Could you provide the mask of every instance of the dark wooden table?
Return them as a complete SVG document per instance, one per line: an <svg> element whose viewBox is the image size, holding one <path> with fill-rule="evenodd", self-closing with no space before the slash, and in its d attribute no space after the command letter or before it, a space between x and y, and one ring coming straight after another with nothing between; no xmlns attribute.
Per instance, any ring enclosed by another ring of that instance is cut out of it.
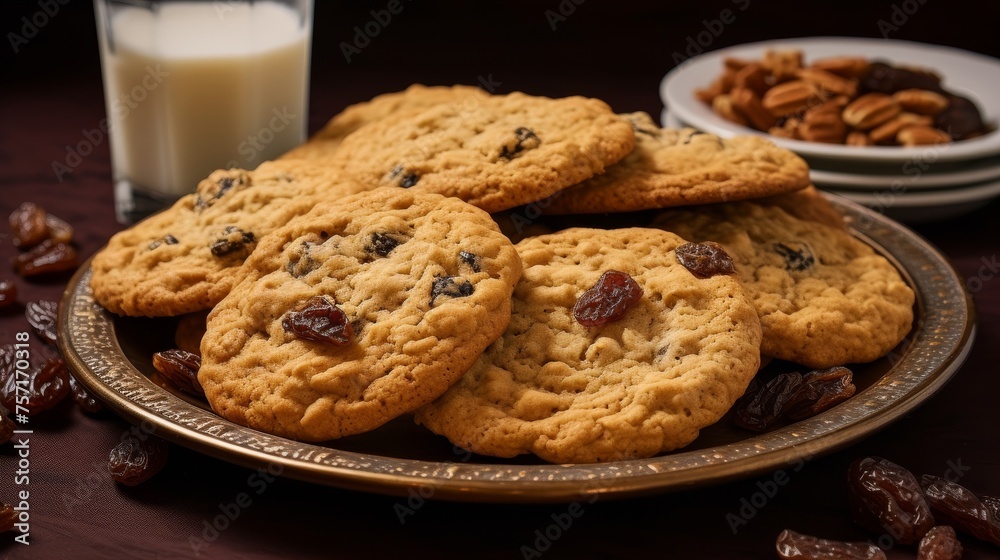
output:
<svg viewBox="0 0 1000 560"><path fill-rule="evenodd" d="M281 477L272 479L175 445L167 467L148 483L130 489L111 482L106 472L107 454L131 425L107 412L89 416L68 403L30 421L30 547L0 534L0 556L11 558L405 558L418 557L533 558L772 558L774 537L785 527L833 538L866 540L866 533L849 521L844 490L845 467L859 456L881 455L923 474L962 473L961 482L984 494L1000 495L1000 375L1000 272L997 265L1000 248L1000 200L976 212L953 220L913 227L951 258L960 275L975 292L979 331L974 350L954 380L922 407L881 432L838 452L808 461L759 507L745 507L773 478L772 474L680 493L581 504L568 528L545 532L568 512L570 505L492 505L427 501L400 520L404 499L317 486ZM678 9L643 1L627 8L608 3L563 0L539 4L516 2L475 13L469 4L421 6L405 2L403 12L348 65L340 46L382 6L317 7L310 123L313 130L345 105L416 82L439 83L492 81L500 92L518 90L554 96L581 94L604 98L618 111L644 110L659 115L658 81L673 65L672 58L726 9L736 9L736 23L726 26L707 49L767 38L827 34L881 36L880 20L892 23L895 8L907 17L889 36L956 45L996 56L995 6L972 13L953 3L841 3L821 15L804 14L791 3L763 6L753 1L692 3ZM107 139L95 140L92 152L59 181L52 168L105 117L90 5L70 2L15 53L5 49L0 101L0 215L5 216L22 201L33 201L73 224L82 256L92 255L121 226L114 221ZM15 278L22 306L0 313L0 344L14 342L15 333L28 330L22 303L60 298L67 276L31 283L6 271L0 277ZM0 501L12 502L18 452L9 444L0 447ZM41 7L34 1L6 2L3 31L16 30ZM1000 550L966 538L968 558L1000 558ZM239 513L218 533L205 529L228 510ZM0 262L16 254L9 236L0 234ZM912 548L897 546L888 551L890 558L916 558ZM746 522L733 531L726 514L742 515ZM547 10L567 15L552 19Z"/></svg>

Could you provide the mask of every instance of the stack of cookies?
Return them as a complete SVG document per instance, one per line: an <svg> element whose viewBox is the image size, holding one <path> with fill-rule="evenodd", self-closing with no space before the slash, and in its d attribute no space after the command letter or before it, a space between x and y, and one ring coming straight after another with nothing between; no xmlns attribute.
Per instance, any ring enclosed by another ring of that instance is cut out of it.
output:
<svg viewBox="0 0 1000 560"><path fill-rule="evenodd" d="M372 430L399 416L413 414L416 421L469 451L503 458L528 453L558 464L642 458L683 447L727 413L755 377L763 355L817 368L875 360L899 343L911 328L914 295L891 263L848 234L837 212L810 187L804 161L758 137L725 139L695 131L662 129L643 113L617 115L600 100L577 97L552 99L521 94L490 95L474 87L414 87L347 108L312 139L280 159L253 170L217 170L171 208L115 236L92 261L92 290L97 301L116 314L181 317L176 345L200 352L198 379L213 410L238 424L302 441L324 441Z"/></svg>

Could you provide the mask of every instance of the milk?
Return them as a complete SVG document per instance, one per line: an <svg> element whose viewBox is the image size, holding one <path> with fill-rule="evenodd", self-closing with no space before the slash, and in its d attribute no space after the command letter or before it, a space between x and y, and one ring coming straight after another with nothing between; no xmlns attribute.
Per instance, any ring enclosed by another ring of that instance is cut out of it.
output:
<svg viewBox="0 0 1000 560"><path fill-rule="evenodd" d="M112 159L116 182L128 181L135 190L171 198L194 190L198 182L215 169L230 167L254 168L261 162L284 153L304 140L306 127L310 24L296 10L273 2L257 2L251 5L228 2L170 2L159 4L154 10L126 7L97 16L107 18L101 38L103 73L111 136Z"/></svg>

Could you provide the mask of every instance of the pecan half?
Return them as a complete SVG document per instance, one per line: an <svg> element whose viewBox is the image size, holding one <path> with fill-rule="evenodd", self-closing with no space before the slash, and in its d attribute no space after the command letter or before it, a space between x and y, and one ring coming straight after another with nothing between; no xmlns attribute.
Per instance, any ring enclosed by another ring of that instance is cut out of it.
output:
<svg viewBox="0 0 1000 560"><path fill-rule="evenodd" d="M868 130L886 122L901 112L901 106L890 95L879 93L870 93L858 97L845 108L842 114L843 119L848 125L861 130Z"/></svg>
<svg viewBox="0 0 1000 560"><path fill-rule="evenodd" d="M933 116L941 113L948 107L949 103L948 99L944 96L938 93L932 91L919 89L906 89L894 93L892 97L899 103L904 110L923 115L929 115Z"/></svg>
<svg viewBox="0 0 1000 560"><path fill-rule="evenodd" d="M950 136L945 132L930 126L922 125L909 125L900 130L896 136L898 142L905 146L927 145L936 144L947 143L951 141Z"/></svg>
<svg viewBox="0 0 1000 560"><path fill-rule="evenodd" d="M762 98L761 104L772 116L777 117L804 112L810 108L820 104L827 99L821 89L814 84L803 80L793 80L775 86L767 91Z"/></svg>

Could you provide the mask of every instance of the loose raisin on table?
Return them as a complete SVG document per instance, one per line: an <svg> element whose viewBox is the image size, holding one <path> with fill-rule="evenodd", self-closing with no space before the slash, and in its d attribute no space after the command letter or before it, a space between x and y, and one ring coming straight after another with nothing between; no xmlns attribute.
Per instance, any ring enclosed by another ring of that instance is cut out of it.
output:
<svg viewBox="0 0 1000 560"><path fill-rule="evenodd" d="M25 317L36 333L41 338L45 341L53 345L57 345L57 331L58 303L54 301L49 301L44 300L36 302L30 302L26 304L25 311Z"/></svg>
<svg viewBox="0 0 1000 560"><path fill-rule="evenodd" d="M9 223L15 246L24 249L31 248L47 239L49 235L46 223L46 213L44 209L32 202L24 202L9 215Z"/></svg>
<svg viewBox="0 0 1000 560"><path fill-rule="evenodd" d="M77 379L71 373L69 379L70 387L74 400L79 407L86 412L94 414L104 409L104 405L87 391Z"/></svg>
<svg viewBox="0 0 1000 560"><path fill-rule="evenodd" d="M27 370L20 370L8 376L0 392L0 403L9 410L15 410L16 405L20 405L31 416L52 408L62 400L70 391L68 371L62 359L58 358L50 358L40 367L32 367ZM18 394L18 385L22 386ZM25 375L18 375L21 371Z"/></svg>
<svg viewBox="0 0 1000 560"><path fill-rule="evenodd" d="M744 394L737 406L735 416L735 423L741 427L753 431L762 432L771 428L783 417L787 403L793 399L802 384L802 375L796 372L790 372L777 375L762 386L756 392Z"/></svg>
<svg viewBox="0 0 1000 560"><path fill-rule="evenodd" d="M848 469L848 497L853 516L856 522L876 534L887 533L902 544L916 543L934 526L935 520L917 479L906 469L881 457L865 457L854 462Z"/></svg>
<svg viewBox="0 0 1000 560"><path fill-rule="evenodd" d="M455 298L471 296L474 292L474 287L470 281L456 276L447 276L443 277L436 277L433 282L430 297L430 302L432 307L439 296L445 296Z"/></svg>
<svg viewBox="0 0 1000 560"><path fill-rule="evenodd" d="M135 486L147 480L157 473L166 463L169 451L169 447L166 441L148 434L144 439L134 436L129 436L121 441L109 454L109 472L114 480L128 486Z"/></svg>
<svg viewBox="0 0 1000 560"><path fill-rule="evenodd" d="M501 147L500 158L510 160L526 150L537 148L541 142L537 135L531 129L524 127L519 127L515 129L513 142L505 145Z"/></svg>
<svg viewBox="0 0 1000 560"><path fill-rule="evenodd" d="M972 535L977 538L1000 546L1000 518L995 507L983 503L978 496L962 485L931 475L923 475L920 482L927 500L941 524L947 524Z"/></svg>
<svg viewBox="0 0 1000 560"><path fill-rule="evenodd" d="M793 271L803 271L812 267L815 263L815 258L811 249L806 243L800 242L792 242L784 243L778 242L774 244L775 251L785 259L786 270Z"/></svg>
<svg viewBox="0 0 1000 560"><path fill-rule="evenodd" d="M17 296L17 289L14 283L5 279L0 279L0 310L11 306L16 302Z"/></svg>
<svg viewBox="0 0 1000 560"><path fill-rule="evenodd" d="M48 238L56 243L70 243L73 239L74 230L67 222L51 214L47 214L45 220Z"/></svg>
<svg viewBox="0 0 1000 560"><path fill-rule="evenodd" d="M13 436L16 426L13 420L9 418L6 414L0 413L0 445L9 442Z"/></svg>
<svg viewBox="0 0 1000 560"><path fill-rule="evenodd" d="M949 526L938 525L928 531L918 544L917 560L961 560L963 552L963 548L953 528Z"/></svg>
<svg viewBox="0 0 1000 560"><path fill-rule="evenodd" d="M18 274L24 277L30 277L45 274L63 272L75 269L79 264L77 252L71 245L64 243L57 243L50 240L45 240L28 251L17 256L14 260L14 266Z"/></svg>
<svg viewBox="0 0 1000 560"><path fill-rule="evenodd" d="M15 364L17 360L16 354L17 350L13 344L4 344L0 346L0 387L5 384L9 376L14 375L15 369Z"/></svg>
<svg viewBox="0 0 1000 560"><path fill-rule="evenodd" d="M794 396L785 408L786 416L793 420L800 420L814 416L848 399L856 393L856 388L852 381L852 372L844 367L839 366L827 369L811 371L803 375L802 384Z"/></svg>
<svg viewBox="0 0 1000 560"><path fill-rule="evenodd" d="M196 396L204 396L204 391L199 382L197 377L201 364L201 358L196 354L178 349L173 349L154 353L152 361L154 367L168 383L180 390Z"/></svg>
<svg viewBox="0 0 1000 560"><path fill-rule="evenodd" d="M594 286L587 290L580 296L575 305L573 311L574 316L581 325L588 327L600 327L622 319L628 310L639 302L643 295L643 288L627 273L615 270L610 270L603 273Z"/></svg>
<svg viewBox="0 0 1000 560"><path fill-rule="evenodd" d="M354 337L353 328L346 315L336 304L327 297L319 296L313 296L297 309L287 313L282 321L283 329L299 338L312 341L322 342L339 346L350 344Z"/></svg>
<svg viewBox="0 0 1000 560"><path fill-rule="evenodd" d="M707 241L700 243L686 243L676 248L675 253L680 263L698 278L707 278L717 275L735 274L736 270L734 262L722 246L715 242Z"/></svg>
<svg viewBox="0 0 1000 560"><path fill-rule="evenodd" d="M0 533L4 533L12 531L17 520L18 515L11 504L0 503Z"/></svg>
<svg viewBox="0 0 1000 560"><path fill-rule="evenodd" d="M213 242L210 248L212 255L219 257L229 255L247 249L256 239L255 234L243 230L235 226L227 226L224 231L224 237L220 238Z"/></svg>
<svg viewBox="0 0 1000 560"><path fill-rule="evenodd" d="M874 544L858 542L849 542L823 539L798 533L790 530L783 530L776 539L776 547L779 557L785 560L886 560L886 554Z"/></svg>

